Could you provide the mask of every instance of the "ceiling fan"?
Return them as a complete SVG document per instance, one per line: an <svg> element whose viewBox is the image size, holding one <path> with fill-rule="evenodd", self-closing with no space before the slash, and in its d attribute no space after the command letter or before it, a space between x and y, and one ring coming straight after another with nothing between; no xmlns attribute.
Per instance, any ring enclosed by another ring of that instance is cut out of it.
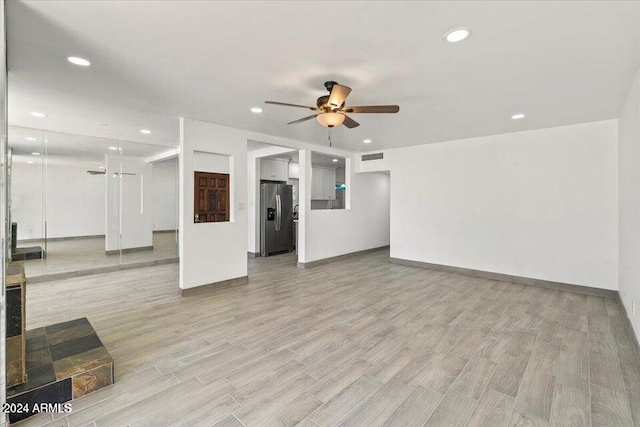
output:
<svg viewBox="0 0 640 427"><path fill-rule="evenodd" d="M359 123L347 116L345 113L351 113L355 114L366 113L397 113L400 107L395 105L361 106L345 106L345 101L347 97L351 92L351 88L339 84L333 81L328 81L324 83L325 88L329 91L329 95L322 96L317 99L316 107L310 107L302 105L272 101L265 101L266 104L278 105L308 109L316 112L312 115L287 123L290 124L297 124L315 118L321 125L331 128L343 124L350 129L359 126Z"/></svg>
<svg viewBox="0 0 640 427"><path fill-rule="evenodd" d="M86 172L91 175L105 175L107 171L103 170L98 170L100 171L92 170L87 170ZM113 175L113 177L117 177L118 175L127 176L134 176L138 174L133 173L127 173L123 172L123 173L114 172Z"/></svg>

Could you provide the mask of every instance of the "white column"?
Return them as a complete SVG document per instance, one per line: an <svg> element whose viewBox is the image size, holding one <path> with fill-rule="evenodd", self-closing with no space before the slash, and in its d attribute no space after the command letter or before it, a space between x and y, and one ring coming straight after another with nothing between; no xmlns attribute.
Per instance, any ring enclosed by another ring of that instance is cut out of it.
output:
<svg viewBox="0 0 640 427"><path fill-rule="evenodd" d="M180 118L180 188L179 209L180 213L179 236L180 266L179 283L181 290L246 277L247 273L247 236L248 232L247 201L247 132L186 118ZM196 157L199 153L214 154L218 157L225 156L228 160L230 179L230 222L194 223L194 173L196 169Z"/></svg>
<svg viewBox="0 0 640 427"><path fill-rule="evenodd" d="M306 263L306 232L309 222L309 213L311 209L311 202L310 198L311 192L311 176L312 172L311 159L311 150L299 150L299 201L298 246L298 263Z"/></svg>
<svg viewBox="0 0 640 427"><path fill-rule="evenodd" d="M105 176L106 184L106 211L105 219L106 223L105 250L109 252L123 249L144 248L153 246L153 226L151 218L151 214L153 167L142 158L116 155L106 155Z"/></svg>

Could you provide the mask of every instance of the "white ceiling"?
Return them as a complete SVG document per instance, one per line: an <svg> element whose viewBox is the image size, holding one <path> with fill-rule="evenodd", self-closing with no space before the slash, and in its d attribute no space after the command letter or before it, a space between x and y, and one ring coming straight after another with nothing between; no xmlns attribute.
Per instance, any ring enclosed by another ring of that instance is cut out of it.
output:
<svg viewBox="0 0 640 427"><path fill-rule="evenodd" d="M250 152L268 148L276 147L276 145L265 143L258 141L248 140L247 149Z"/></svg>
<svg viewBox="0 0 640 427"><path fill-rule="evenodd" d="M318 152L312 151L311 156L311 162L312 166L317 166L335 168L344 168L346 164L346 161L344 157L323 154ZM298 151L292 151L292 152L283 154L279 154L270 156L266 156L263 158L278 159L284 161L290 161L295 163L299 163L299 156ZM334 163L333 159L337 159L338 161Z"/></svg>
<svg viewBox="0 0 640 427"><path fill-rule="evenodd" d="M330 156L320 153L316 152L312 152L311 159L312 166L321 166L333 168L344 168L346 163L344 158L336 156ZM337 159L338 161L334 163L333 159Z"/></svg>
<svg viewBox="0 0 640 427"><path fill-rule="evenodd" d="M14 156L14 160L31 160L44 159L46 153L48 163L81 163L89 165L104 165L104 155L119 153L125 156L148 158L168 151L170 147L125 141L119 141L110 139L40 130L38 129L9 126L8 131L8 141ZM33 156L34 151L41 154L38 156ZM117 150L109 149L114 146ZM34 137L38 141L31 141Z"/></svg>
<svg viewBox="0 0 640 427"><path fill-rule="evenodd" d="M9 69L9 120L12 125L176 146L179 138L178 119L181 115L230 126L326 145L327 131L313 120L289 127L286 122L308 115L306 110L264 105L265 99L312 105L324 92L323 81L333 79L354 89L346 104L400 104L399 115L352 115L362 126L351 130L339 126L333 133L334 146L356 151L401 146L616 118L639 62L639 2L588 1L466 2L333 2L49 1L7 2ZM473 37L453 45L442 40L445 32L460 25L473 29ZM92 60L89 68L74 67L65 60L72 55ZM27 114L34 110L48 113L48 118L36 119ZM524 111L526 119L513 122L511 114ZM248 112L254 105L265 108L260 115ZM141 127L153 130L151 136L138 133ZM364 138L374 139L372 145L362 145Z"/></svg>

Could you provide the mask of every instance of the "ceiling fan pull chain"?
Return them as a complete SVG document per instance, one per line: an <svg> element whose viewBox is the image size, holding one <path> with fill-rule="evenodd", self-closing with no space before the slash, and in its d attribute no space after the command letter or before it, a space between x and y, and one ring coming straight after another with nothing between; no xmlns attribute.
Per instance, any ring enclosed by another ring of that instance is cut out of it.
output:
<svg viewBox="0 0 640 427"><path fill-rule="evenodd" d="M328 131L329 147L332 147L332 143L331 136L332 128L330 127L329 126Z"/></svg>

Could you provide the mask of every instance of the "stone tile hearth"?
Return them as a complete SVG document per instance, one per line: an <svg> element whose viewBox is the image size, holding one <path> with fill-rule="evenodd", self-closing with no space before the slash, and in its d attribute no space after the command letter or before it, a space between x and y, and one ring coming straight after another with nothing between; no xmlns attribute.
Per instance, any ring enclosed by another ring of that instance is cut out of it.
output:
<svg viewBox="0 0 640 427"><path fill-rule="evenodd" d="M114 383L114 367L113 360L97 335L87 318L73 320L27 331L26 354L27 381L7 390L7 403L29 404L27 412L10 414L10 422L15 422L33 415L34 404L51 403L63 403L77 398Z"/></svg>

